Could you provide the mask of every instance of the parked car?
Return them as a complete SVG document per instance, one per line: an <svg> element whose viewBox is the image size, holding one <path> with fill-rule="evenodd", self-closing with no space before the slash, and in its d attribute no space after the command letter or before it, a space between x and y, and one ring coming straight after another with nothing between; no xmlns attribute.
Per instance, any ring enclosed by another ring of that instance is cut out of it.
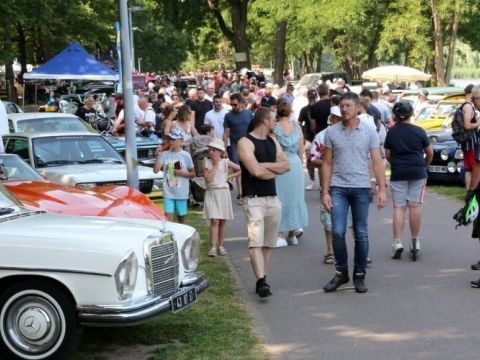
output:
<svg viewBox="0 0 480 360"><path fill-rule="evenodd" d="M41 112L35 113L8 114L8 131L3 129L2 133L16 133L28 131L35 132L52 132L56 131L69 132L85 132L97 133L95 129L89 124L73 114ZM155 152L160 141L144 137L136 137L137 155L138 160L142 165L153 166L155 159ZM104 135L105 139L112 144L115 149L124 157L126 146L125 139L109 135ZM0 124L0 129L4 128Z"/></svg>
<svg viewBox="0 0 480 360"><path fill-rule="evenodd" d="M462 184L464 183L464 172L463 151L456 141L451 136L451 131L442 132L438 132L428 133L430 139L432 144L434 155L431 163L427 170L428 181L433 182L450 182Z"/></svg>
<svg viewBox="0 0 480 360"><path fill-rule="evenodd" d="M28 210L0 183L0 353L2 357L30 360L65 359L73 352L80 337L82 326L122 326L139 324L163 312L178 312L195 303L197 297L208 285L206 278L197 271L200 238L198 232L192 227L175 223L138 219L117 219L101 217L85 217L50 214L40 211Z"/></svg>
<svg viewBox="0 0 480 360"><path fill-rule="evenodd" d="M3 137L5 145L5 152L17 154L47 179L54 182L88 189L103 185L126 185L127 177L126 165L124 160L115 150L101 135L93 133L84 133L58 132L54 133L30 132L7 134ZM142 193L151 193L155 181L157 186L161 186L162 171L155 175L150 167L138 166L139 188Z"/></svg>
<svg viewBox="0 0 480 360"><path fill-rule="evenodd" d="M300 80L297 85L297 88L301 86L305 86L309 88L315 88L323 81L329 80L331 81L336 78L337 79L343 79L347 84L351 84L351 77L347 73L343 72L322 72L320 73L313 73L305 74Z"/></svg>
<svg viewBox="0 0 480 360"><path fill-rule="evenodd" d="M16 103L7 101L2 101L3 104L7 113L9 114L18 113L23 113L23 111Z"/></svg>
<svg viewBox="0 0 480 360"><path fill-rule="evenodd" d="M126 186L118 186L114 185L102 186L87 190L48 181L41 176L18 156L14 154L0 154L0 182L26 207L32 210L42 210L53 213L71 215L135 218L158 220L164 220L164 214L149 198L137 190Z"/></svg>
<svg viewBox="0 0 480 360"><path fill-rule="evenodd" d="M463 89L456 87L426 87L421 89L409 90L405 90L401 92L401 99L411 101L409 102L415 103L418 98L418 94L420 90L426 90L428 93L428 101L434 104L443 99L447 96L452 94L456 95L461 93L463 96Z"/></svg>
<svg viewBox="0 0 480 360"><path fill-rule="evenodd" d="M435 107L429 107L425 108L418 114L413 123L414 124L421 127L426 130L439 130L450 127L456 109L465 101L463 92L445 96L443 99L439 101Z"/></svg>

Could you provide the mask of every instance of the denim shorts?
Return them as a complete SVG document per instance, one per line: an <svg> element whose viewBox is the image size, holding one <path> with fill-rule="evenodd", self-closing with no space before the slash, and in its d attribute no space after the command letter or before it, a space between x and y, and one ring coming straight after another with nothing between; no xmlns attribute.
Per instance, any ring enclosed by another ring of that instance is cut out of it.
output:
<svg viewBox="0 0 480 360"><path fill-rule="evenodd" d="M410 202L421 204L425 203L424 202L424 197L426 185L426 179L422 179L418 180L391 181L390 180L390 185L394 207L405 207Z"/></svg>
<svg viewBox="0 0 480 360"><path fill-rule="evenodd" d="M164 212L168 214L175 214L178 216L183 216L187 215L187 199L174 199L164 198Z"/></svg>

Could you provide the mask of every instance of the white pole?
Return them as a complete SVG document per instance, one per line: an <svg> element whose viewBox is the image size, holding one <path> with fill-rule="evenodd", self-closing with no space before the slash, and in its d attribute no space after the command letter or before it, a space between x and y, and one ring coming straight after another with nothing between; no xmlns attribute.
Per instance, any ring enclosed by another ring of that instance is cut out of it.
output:
<svg viewBox="0 0 480 360"><path fill-rule="evenodd" d="M127 0L119 0L120 18L120 28L122 63L122 81L124 98L125 130L125 138L126 148L125 157L127 165L127 185L139 189L138 168L138 163L136 141L136 131L134 117L133 90L132 75L132 59L130 56L130 40L129 33L131 33L131 23L128 22L129 14Z"/></svg>

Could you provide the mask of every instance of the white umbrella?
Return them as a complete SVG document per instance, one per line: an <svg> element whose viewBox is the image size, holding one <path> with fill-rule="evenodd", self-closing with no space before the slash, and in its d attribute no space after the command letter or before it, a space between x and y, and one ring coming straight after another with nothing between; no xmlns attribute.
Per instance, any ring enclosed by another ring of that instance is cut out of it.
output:
<svg viewBox="0 0 480 360"><path fill-rule="evenodd" d="M404 66L396 65L389 65L387 66L383 66L368 70L363 73L362 76L365 79L376 81L418 81L425 81L430 79L431 75L425 73L419 70L412 68Z"/></svg>

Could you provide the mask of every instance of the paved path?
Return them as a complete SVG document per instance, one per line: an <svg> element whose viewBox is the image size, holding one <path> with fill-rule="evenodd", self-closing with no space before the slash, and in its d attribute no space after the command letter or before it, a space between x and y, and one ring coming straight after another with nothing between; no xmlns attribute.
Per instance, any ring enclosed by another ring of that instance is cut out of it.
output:
<svg viewBox="0 0 480 360"><path fill-rule="evenodd" d="M370 254L374 260L367 272L368 294L356 294L350 283L346 289L327 294L321 289L333 276L334 266L322 264L325 248L323 230L319 221L319 194L311 191L306 193L311 225L306 229L299 246L274 249L268 283L272 286L273 296L262 301L254 292L255 280L247 254L246 233L243 213L240 206L234 205L236 219L228 224L226 244L246 300L250 305L274 359L312 359L341 360L401 359L442 360L478 359L480 339L480 290L469 288L469 282L480 277L480 273L469 270L470 263L480 258L479 242L470 238L471 227L455 229L451 216L462 204L433 193L427 194L421 238L422 254L418 262L412 262L405 251L401 260L390 260L392 206L390 201L385 209L379 211L372 206L370 210ZM352 253L353 243L350 236L349 253Z"/></svg>

